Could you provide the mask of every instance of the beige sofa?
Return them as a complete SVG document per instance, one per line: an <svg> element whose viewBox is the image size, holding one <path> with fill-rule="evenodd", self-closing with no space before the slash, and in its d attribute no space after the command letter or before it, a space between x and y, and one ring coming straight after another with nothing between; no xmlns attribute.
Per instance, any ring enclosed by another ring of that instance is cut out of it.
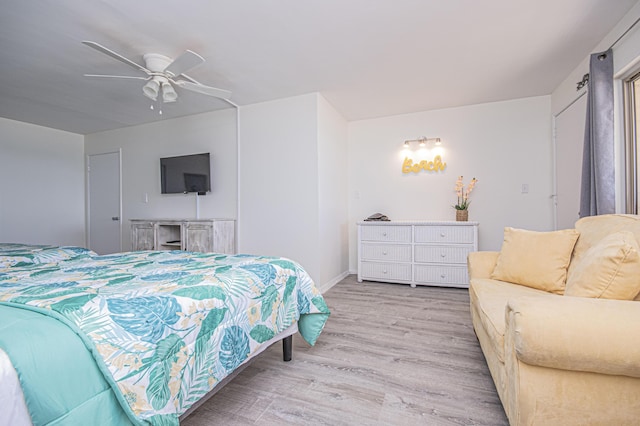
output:
<svg viewBox="0 0 640 426"><path fill-rule="evenodd" d="M556 253L563 244L554 242L545 247L538 244L553 233L531 233L542 240L533 242L528 253L507 253L507 229L501 252L472 252L468 260L470 279L470 306L473 325L504 408L511 425L640 425L640 281L640 260L637 243L640 239L640 216L626 215L605 215L578 220L575 230L561 232L566 241L572 231L578 237L574 247L567 243L563 250L570 246L561 287L541 290L539 284L517 284L505 279L502 269L512 267L519 262L526 263L522 280L538 275L527 268L534 266L542 271L551 261L544 256L562 257ZM529 262L531 258L537 259L537 264ZM594 292L593 283L600 289Z"/></svg>

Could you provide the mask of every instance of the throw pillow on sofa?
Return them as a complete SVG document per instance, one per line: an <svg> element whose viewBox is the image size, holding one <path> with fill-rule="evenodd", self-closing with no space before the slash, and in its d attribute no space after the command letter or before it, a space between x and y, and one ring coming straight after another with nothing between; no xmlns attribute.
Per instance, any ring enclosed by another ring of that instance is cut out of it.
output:
<svg viewBox="0 0 640 426"><path fill-rule="evenodd" d="M565 295L570 296L626 300L633 300L640 291L640 257L638 244L632 232L627 231L620 231L607 236L595 245L587 250L579 261L573 268L571 274L567 280Z"/></svg>
<svg viewBox="0 0 640 426"><path fill-rule="evenodd" d="M566 281L567 269L574 246L580 233L574 229L546 232L531 231L506 227L504 231L504 241L495 268L490 278L513 283L563 295Z"/></svg>

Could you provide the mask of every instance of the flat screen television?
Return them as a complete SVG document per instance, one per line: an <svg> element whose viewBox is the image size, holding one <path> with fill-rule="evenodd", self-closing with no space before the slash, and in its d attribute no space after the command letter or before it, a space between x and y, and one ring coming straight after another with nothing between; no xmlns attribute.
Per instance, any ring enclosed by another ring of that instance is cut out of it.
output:
<svg viewBox="0 0 640 426"><path fill-rule="evenodd" d="M210 153L197 154L160 158L161 178L161 194L188 193L196 192L200 195L204 195L211 190L210 175Z"/></svg>

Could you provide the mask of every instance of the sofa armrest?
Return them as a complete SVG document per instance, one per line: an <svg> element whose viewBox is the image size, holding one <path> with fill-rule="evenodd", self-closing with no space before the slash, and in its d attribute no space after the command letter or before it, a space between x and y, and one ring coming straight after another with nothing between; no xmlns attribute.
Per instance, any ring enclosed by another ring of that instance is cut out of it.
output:
<svg viewBox="0 0 640 426"><path fill-rule="evenodd" d="M498 258L499 252L489 251L481 251L469 253L467 260L468 264L469 278L471 279L478 278L489 278L495 267Z"/></svg>
<svg viewBox="0 0 640 426"><path fill-rule="evenodd" d="M506 321L505 338L513 343L515 355L519 360L527 364L559 369L590 372L613 375L621 375L640 378L640 303L633 301L627 301L573 297L548 294L536 296L525 296L509 300L506 309Z"/></svg>

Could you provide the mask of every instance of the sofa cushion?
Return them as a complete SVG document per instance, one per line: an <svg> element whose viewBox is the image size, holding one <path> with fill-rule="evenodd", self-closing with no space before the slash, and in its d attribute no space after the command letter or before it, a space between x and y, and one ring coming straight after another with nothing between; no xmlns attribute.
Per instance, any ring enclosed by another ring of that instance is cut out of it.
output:
<svg viewBox="0 0 640 426"><path fill-rule="evenodd" d="M503 364L504 358L505 311L508 301L512 298L542 294L545 294L538 290L501 281L485 278L471 279L469 290L471 306L479 320L480 324L474 324L474 327L481 326L490 339L491 346L499 361Z"/></svg>
<svg viewBox="0 0 640 426"><path fill-rule="evenodd" d="M605 237L585 252L577 262L567 282L564 295L571 296L626 300L632 300L640 291L640 258L638 244L633 234L628 231L620 231Z"/></svg>
<svg viewBox="0 0 640 426"><path fill-rule="evenodd" d="M578 262L587 251L605 237L616 232L623 231L628 231L633 233L637 241L640 241L640 216L636 215L609 214L607 215L592 216L579 219L575 224L575 228L580 235L574 249L573 256L568 271L568 279L572 274L573 270Z"/></svg>
<svg viewBox="0 0 640 426"><path fill-rule="evenodd" d="M553 293L562 294L565 286L568 267L573 249L579 234L577 230L571 229L548 232L537 232L506 227L504 231L504 239L496 266L491 276L492 279L514 283Z"/></svg>

